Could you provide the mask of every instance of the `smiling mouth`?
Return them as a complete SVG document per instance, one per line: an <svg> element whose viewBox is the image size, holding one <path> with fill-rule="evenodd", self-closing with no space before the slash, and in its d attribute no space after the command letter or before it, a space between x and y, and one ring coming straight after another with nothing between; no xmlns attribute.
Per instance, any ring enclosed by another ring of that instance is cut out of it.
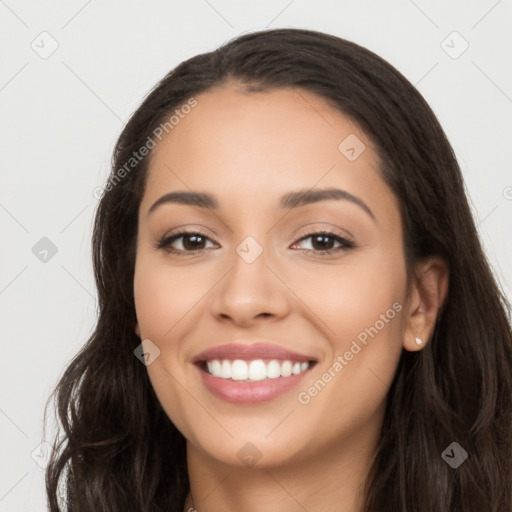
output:
<svg viewBox="0 0 512 512"><path fill-rule="evenodd" d="M241 360L243 359L215 359L211 360L198 362L198 365L202 371L213 377L231 381L254 382L265 380L277 379L289 377L293 375L299 375L305 372L316 364L315 360L301 362L289 360L267 359Z"/></svg>

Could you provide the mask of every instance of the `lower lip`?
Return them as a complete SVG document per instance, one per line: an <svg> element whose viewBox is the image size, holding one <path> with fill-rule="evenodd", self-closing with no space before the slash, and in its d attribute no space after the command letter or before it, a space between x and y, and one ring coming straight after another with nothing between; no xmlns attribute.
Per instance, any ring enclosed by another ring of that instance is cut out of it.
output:
<svg viewBox="0 0 512 512"><path fill-rule="evenodd" d="M236 381L213 376L196 366L197 372L198 370L203 382L209 391L219 398L230 403L243 404L255 404L269 401L283 394L297 386L306 374L311 370L311 365L307 370L296 375L292 375L288 377L279 377L272 379L266 379L259 381L250 382Z"/></svg>

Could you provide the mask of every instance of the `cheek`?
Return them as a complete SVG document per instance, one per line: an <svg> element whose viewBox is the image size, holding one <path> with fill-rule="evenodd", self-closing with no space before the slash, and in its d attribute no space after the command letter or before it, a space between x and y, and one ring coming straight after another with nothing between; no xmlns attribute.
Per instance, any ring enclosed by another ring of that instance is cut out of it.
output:
<svg viewBox="0 0 512 512"><path fill-rule="evenodd" d="M397 331L401 324L395 309L390 309L395 302L401 304L404 299L404 291L406 287L406 275L404 257L398 250L392 251L393 247L377 248L351 255L341 264L333 266L319 266L309 273L303 273L293 282L294 288L310 309L316 313L325 327L323 331L329 339L332 349L342 350L345 342L355 337L366 328L372 326L389 310L387 317L392 317L392 322L386 323L386 329L379 323L383 335L388 336L392 324L392 330ZM287 280L294 280L293 274L289 274Z"/></svg>
<svg viewBox="0 0 512 512"><path fill-rule="evenodd" d="M134 295L137 318L141 331L141 335L147 338L158 340L166 339L176 324L186 317L187 313L200 298L201 292L184 272L178 268L167 268L149 258L145 260L141 257L135 266L134 285Z"/></svg>
<svg viewBox="0 0 512 512"><path fill-rule="evenodd" d="M332 358L325 362L317 375L303 388L302 403L306 402L319 414L328 407L339 422L345 422L349 418L363 418L382 404L393 379L402 350L402 339L404 324L403 305L406 282L405 264L400 253L395 254L395 258L376 253L358 261L354 266L332 274L323 287L323 307L319 301L316 306L322 312L322 319L329 328L327 334Z"/></svg>
<svg viewBox="0 0 512 512"><path fill-rule="evenodd" d="M154 257L147 257L141 252L135 268L134 281L134 293L136 313L142 339L149 339L159 348L160 354L147 368L149 378L160 403L168 416L182 433L187 430L187 419L190 415L191 401L187 399L188 395L182 392L181 383L186 381L185 369L180 361L183 357L183 348L177 340L182 329L191 329L190 320L194 315L187 315L202 293L185 276L183 270L167 268L156 262Z"/></svg>
<svg viewBox="0 0 512 512"><path fill-rule="evenodd" d="M388 391L394 377L401 353L402 316L400 303L379 297L379 299L361 304L347 302L345 312L340 313L338 322L330 320L337 334L331 336L329 340L333 354L298 391L297 400L301 405L299 413L303 419L329 417L329 421L322 426L322 435L327 439L337 439L360 435L377 424L375 419L384 412Z"/></svg>

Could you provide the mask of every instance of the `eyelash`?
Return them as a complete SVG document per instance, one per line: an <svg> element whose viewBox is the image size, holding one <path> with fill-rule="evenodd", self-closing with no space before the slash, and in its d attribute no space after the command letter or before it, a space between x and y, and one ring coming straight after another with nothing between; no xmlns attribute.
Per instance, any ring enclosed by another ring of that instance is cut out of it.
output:
<svg viewBox="0 0 512 512"><path fill-rule="evenodd" d="M200 232L183 230L184 231L179 231L169 236L165 236L156 243L155 248L179 256L186 256L192 254L200 254L207 251L209 249L202 249L190 251L177 250L169 247L176 240L183 237L183 235L197 235L205 239L212 241L210 238ZM315 235L322 235L331 237L342 245L336 249L331 249L322 251L311 249L304 249L307 251L312 251L319 255L329 255L337 253L344 250L349 250L356 247L355 243L333 232L325 230L321 230L312 232L303 236L297 240L294 245L297 243L312 237Z"/></svg>

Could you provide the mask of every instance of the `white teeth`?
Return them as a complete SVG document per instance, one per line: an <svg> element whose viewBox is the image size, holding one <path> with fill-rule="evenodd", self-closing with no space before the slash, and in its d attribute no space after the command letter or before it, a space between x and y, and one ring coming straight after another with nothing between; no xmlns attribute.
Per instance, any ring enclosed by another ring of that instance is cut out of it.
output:
<svg viewBox="0 0 512 512"><path fill-rule="evenodd" d="M239 381L256 381L281 377L286 377L299 374L307 370L310 366L310 362L297 362L293 363L289 360L282 361L272 360L267 363L260 359L248 361L238 359L233 361L227 360L216 360L207 361L208 371L212 376Z"/></svg>
<svg viewBox="0 0 512 512"><path fill-rule="evenodd" d="M286 377L290 376L292 373L292 365L291 361L284 361L281 366L281 376Z"/></svg>
<svg viewBox="0 0 512 512"><path fill-rule="evenodd" d="M211 368L210 371L214 374L220 374L221 368L220 363L218 360L214 360L211 364Z"/></svg>
<svg viewBox="0 0 512 512"><path fill-rule="evenodd" d="M221 370L221 374L220 374L222 378L231 378L231 365L228 360L227 362L226 360L222 362Z"/></svg>
<svg viewBox="0 0 512 512"><path fill-rule="evenodd" d="M248 366L246 362L242 360L234 360L231 366L231 370L232 374L231 378L234 380L248 380ZM220 376L222 375L217 375L213 374L216 376Z"/></svg>
<svg viewBox="0 0 512 512"><path fill-rule="evenodd" d="M277 378L281 376L281 366L277 360L271 360L267 365L267 378Z"/></svg>
<svg viewBox="0 0 512 512"><path fill-rule="evenodd" d="M248 375L249 379L254 381L261 380L265 379L267 371L265 363L261 360L254 360L250 362L249 367Z"/></svg>

